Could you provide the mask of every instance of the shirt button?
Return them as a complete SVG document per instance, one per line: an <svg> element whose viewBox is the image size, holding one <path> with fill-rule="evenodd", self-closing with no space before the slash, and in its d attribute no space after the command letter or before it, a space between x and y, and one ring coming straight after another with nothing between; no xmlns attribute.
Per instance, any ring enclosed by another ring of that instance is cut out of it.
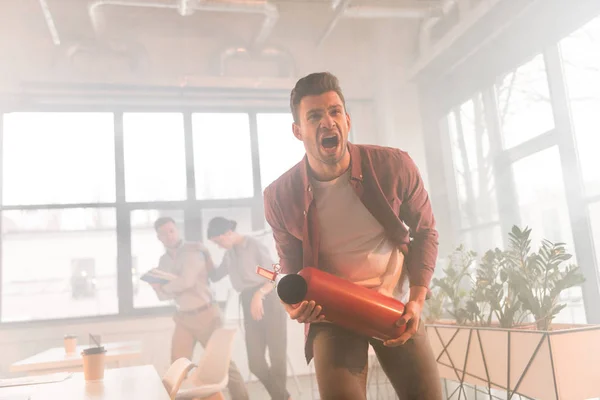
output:
<svg viewBox="0 0 600 400"><path fill-rule="evenodd" d="M359 178L362 179L363 177L362 173L360 176L359 174Z"/></svg>
<svg viewBox="0 0 600 400"><path fill-rule="evenodd" d="M310 191L311 191L311 187L309 186L307 190Z"/></svg>
<svg viewBox="0 0 600 400"><path fill-rule="evenodd" d="M304 216L306 216L307 212L305 211L303 211Z"/></svg>

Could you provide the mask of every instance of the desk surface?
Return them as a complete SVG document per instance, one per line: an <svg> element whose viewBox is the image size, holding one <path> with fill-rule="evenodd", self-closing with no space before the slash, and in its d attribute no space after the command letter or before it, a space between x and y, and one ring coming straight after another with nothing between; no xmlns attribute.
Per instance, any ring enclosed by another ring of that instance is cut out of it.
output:
<svg viewBox="0 0 600 400"><path fill-rule="evenodd" d="M140 366L105 370L105 376L102 381L94 382L86 382L83 377L83 373L73 373L72 376L61 382L5 388L0 388L0 400L15 399L45 400L52 399L87 400L128 400L133 399L156 400L170 400L169 396L158 373L152 365Z"/></svg>
<svg viewBox="0 0 600 400"><path fill-rule="evenodd" d="M27 372L43 370L64 369L82 367L83 363L81 353L87 346L77 346L76 352L71 354L65 353L64 347L60 347L52 348L25 359L12 364L10 368L10 372ZM106 348L106 363L139 357L141 354L141 342L116 342L114 343L106 343L102 345Z"/></svg>

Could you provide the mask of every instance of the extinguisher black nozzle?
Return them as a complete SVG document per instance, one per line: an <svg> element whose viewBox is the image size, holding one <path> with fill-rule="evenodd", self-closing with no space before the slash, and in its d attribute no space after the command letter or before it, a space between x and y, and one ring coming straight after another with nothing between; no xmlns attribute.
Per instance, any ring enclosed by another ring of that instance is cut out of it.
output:
<svg viewBox="0 0 600 400"><path fill-rule="evenodd" d="M277 285L277 291L278 295L283 302L290 305L299 303L303 301L307 293L308 287L306 280L302 276L295 274L289 274L282 278Z"/></svg>

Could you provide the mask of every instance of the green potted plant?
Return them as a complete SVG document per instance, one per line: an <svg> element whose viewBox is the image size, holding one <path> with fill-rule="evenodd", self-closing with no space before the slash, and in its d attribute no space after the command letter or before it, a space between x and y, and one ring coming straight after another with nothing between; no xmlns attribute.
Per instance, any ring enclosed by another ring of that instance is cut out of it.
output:
<svg viewBox="0 0 600 400"><path fill-rule="evenodd" d="M523 309L533 315L538 330L550 330L552 321L567 304L558 304L560 294L565 290L583 284L585 280L577 265L571 263L562 268L562 264L571 259L572 255L567 253L565 243L553 243L547 240L543 240L540 248L537 253L530 254L530 229L520 230L515 226L509 236L511 247L516 250L508 261L513 265L511 269L511 278Z"/></svg>
<svg viewBox="0 0 600 400"><path fill-rule="evenodd" d="M449 323L443 320L428 323L427 332L438 362L441 377L469 384L504 390L509 394L517 393L534 398L556 398L580 399L600 396L600 381L590 375L600 363L600 326L585 325L564 327L552 325L553 320L566 305L559 302L561 293L565 290L582 284L584 279L576 265L566 263L572 258L564 244L543 240L537 251L531 250L531 229L514 226L509 234L508 249L502 250L497 248L486 252L481 259L475 261L475 254L460 246L453 252L442 277L432 280L432 300L441 302L444 313L454 319ZM541 379L554 384L540 385ZM587 375L590 381L581 383ZM585 362L573 363L574 359ZM568 379L575 375L579 379Z"/></svg>
<svg viewBox="0 0 600 400"><path fill-rule="evenodd" d="M470 283L471 269L473 269L476 256L475 252L466 250L464 246L460 244L448 258L448 264L443 270L443 277L432 279L432 296L427 302L426 307L425 320L428 322L440 321L444 315L444 311L459 324L466 323L468 319L466 308L466 303L469 295L468 288Z"/></svg>

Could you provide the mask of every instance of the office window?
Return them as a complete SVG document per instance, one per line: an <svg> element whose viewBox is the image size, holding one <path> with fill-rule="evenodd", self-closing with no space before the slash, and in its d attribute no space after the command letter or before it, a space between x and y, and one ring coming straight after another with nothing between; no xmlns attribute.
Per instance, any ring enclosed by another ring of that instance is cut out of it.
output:
<svg viewBox="0 0 600 400"><path fill-rule="evenodd" d="M486 251L504 247L504 237L503 237L500 224L493 224L491 225L487 225L480 228L476 228L466 231L462 235L463 239L459 242L464 244L467 249L474 251L478 254L479 260L484 255Z"/></svg>
<svg viewBox="0 0 600 400"><path fill-rule="evenodd" d="M457 189L462 228L472 227L498 219L498 210L494 169L494 157L491 149L489 133L485 119L484 108L481 95L477 94L474 98L462 104L456 112L452 112L448 117L448 124L451 143L455 178Z"/></svg>
<svg viewBox="0 0 600 400"><path fill-rule="evenodd" d="M519 205L521 227L528 226L531 230L532 250L537 251L542 239L563 243L567 244L567 251L573 254L572 262L577 263L566 199L559 153L558 148L554 146L513 163L513 174ZM585 323L585 316L581 288L577 287L564 291L561 295L561 301L567 302L567 307L557 316L557 322Z"/></svg>
<svg viewBox="0 0 600 400"><path fill-rule="evenodd" d="M170 217L174 219L181 237L185 238L185 228L183 218L183 211L179 210L135 210L130 213L131 223L131 258L132 279L134 298L134 308L144 308L169 305L174 303L171 301L160 301L152 288L148 283L139 280L139 277L149 270L158 266L160 257L165 253L165 248L158 239L154 227L154 222L160 217Z"/></svg>
<svg viewBox="0 0 600 400"><path fill-rule="evenodd" d="M502 132L503 145L505 149L512 148L554 128L554 118L550 98L545 63L543 56L539 55L533 59L500 78L496 88L499 118Z"/></svg>
<svg viewBox="0 0 600 400"><path fill-rule="evenodd" d="M196 198L201 200L206 199L230 199L249 198L254 196L253 183L252 154L251 153L249 119L248 114L222 113L197 113L192 115L193 137L193 147L195 170Z"/></svg>
<svg viewBox="0 0 600 400"><path fill-rule="evenodd" d="M276 114L257 114L258 139L260 162L261 186L263 190L271 183L289 169L302 160L305 153L303 142L299 140L293 135L292 128L293 118L291 113L280 113Z"/></svg>
<svg viewBox="0 0 600 400"><path fill-rule="evenodd" d="M2 170L2 205L62 204L115 202L114 122L112 113L35 113L10 113L4 115L3 129Z"/></svg>
<svg viewBox="0 0 600 400"><path fill-rule="evenodd" d="M568 212L559 153L558 148L555 146L539 152L515 162L512 169L519 206L522 227L526 225L532 228L532 244L539 244L542 239L546 239L556 242L563 242L568 244L569 250L573 251L573 242L571 234L571 224Z"/></svg>
<svg viewBox="0 0 600 400"><path fill-rule="evenodd" d="M124 113L123 118L125 181L126 201L136 202L153 201L164 201L185 200L187 191L186 176L185 145L183 119L183 113Z"/></svg>
<svg viewBox="0 0 600 400"><path fill-rule="evenodd" d="M74 208L66 209L20 211L5 211L1 213L2 223L2 322L23 321L116 314L118 310L116 271L116 217L114 209L98 208Z"/></svg>
<svg viewBox="0 0 600 400"><path fill-rule="evenodd" d="M598 49L600 42L600 17L593 20L560 42L565 76L572 115L572 120L586 194L590 196L600 195L600 166L597 153L600 148L600 135L598 135L598 126L600 126L600 115L598 111L600 107L600 53Z"/></svg>

